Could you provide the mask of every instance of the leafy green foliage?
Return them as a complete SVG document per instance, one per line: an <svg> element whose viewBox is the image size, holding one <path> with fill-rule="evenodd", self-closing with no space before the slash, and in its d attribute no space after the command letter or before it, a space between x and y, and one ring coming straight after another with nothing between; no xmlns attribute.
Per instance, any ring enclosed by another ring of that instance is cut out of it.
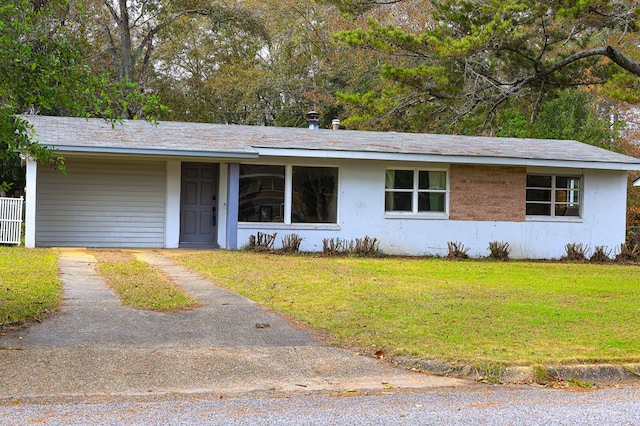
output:
<svg viewBox="0 0 640 426"><path fill-rule="evenodd" d="M94 75L84 61L87 52L85 46L75 37L66 24L66 17L74 5L66 0L53 0L38 7L26 0L9 0L0 5L0 162L3 166L0 175L0 182L4 182L3 186L18 189L24 185L24 179L17 150L35 159L64 170L64 163L61 157L32 141L32 133L26 121L15 115L27 113L58 115L103 117L110 120L114 120L133 110L133 117L154 117L161 109L158 97L141 93L129 82L116 83L106 74Z"/></svg>
<svg viewBox="0 0 640 426"><path fill-rule="evenodd" d="M640 65L637 61L638 27L636 23L639 7L635 1L581 0L557 2L541 2L530 0L498 1L448 0L429 3L430 17L424 22L416 22L413 26L385 25L370 19L365 26L336 34L337 41L356 48L380 50L393 55L393 60L381 65L381 77L392 85L393 91L366 91L357 96L342 94L342 100L347 101L354 121L373 128L380 128L381 117L392 116L397 130L434 131L465 133L491 133L495 128L495 114L513 105L537 105L555 97L558 89L582 86L601 85L606 94L632 101L640 70ZM332 3L351 13L359 2L337 0ZM388 1L364 2L367 8ZM412 3L407 0L402 2L392 2L396 8L399 3ZM532 110L530 115L535 117L539 110Z"/></svg>
<svg viewBox="0 0 640 426"><path fill-rule="evenodd" d="M498 136L509 137L577 140L586 143L606 148L610 148L618 133L618 129L610 127L609 123L599 116L597 107L590 94L579 90L567 89L557 93L556 97L542 104L539 111L534 117L533 121L529 122L524 112L509 108L502 111L497 120L499 124ZM526 108L525 112L530 112Z"/></svg>

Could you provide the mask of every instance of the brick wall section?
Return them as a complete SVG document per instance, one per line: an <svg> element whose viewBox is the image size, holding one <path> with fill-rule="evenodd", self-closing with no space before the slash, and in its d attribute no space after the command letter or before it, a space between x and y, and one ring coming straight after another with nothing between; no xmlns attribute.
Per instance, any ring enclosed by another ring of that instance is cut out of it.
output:
<svg viewBox="0 0 640 426"><path fill-rule="evenodd" d="M526 183L526 169L522 167L489 166L467 165L450 165L450 207L449 216L451 220L486 221L502 221L519 222L525 220Z"/></svg>

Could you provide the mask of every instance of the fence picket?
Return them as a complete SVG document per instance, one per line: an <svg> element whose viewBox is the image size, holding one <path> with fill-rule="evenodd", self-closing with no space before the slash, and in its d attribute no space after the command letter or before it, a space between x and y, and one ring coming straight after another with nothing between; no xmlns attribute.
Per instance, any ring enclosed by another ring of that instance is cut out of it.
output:
<svg viewBox="0 0 640 426"><path fill-rule="evenodd" d="M24 197L16 198L4 198L0 197L0 244L16 244L20 245L21 241L21 230L23 205Z"/></svg>

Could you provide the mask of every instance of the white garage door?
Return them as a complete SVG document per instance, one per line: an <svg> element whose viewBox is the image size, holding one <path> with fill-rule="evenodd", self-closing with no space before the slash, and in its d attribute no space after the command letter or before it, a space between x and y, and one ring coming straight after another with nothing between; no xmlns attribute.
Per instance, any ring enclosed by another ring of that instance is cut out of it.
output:
<svg viewBox="0 0 640 426"><path fill-rule="evenodd" d="M164 247L165 189L165 163L136 161L67 159L67 175L44 166L39 166L37 180L37 201L36 246L130 247Z"/></svg>

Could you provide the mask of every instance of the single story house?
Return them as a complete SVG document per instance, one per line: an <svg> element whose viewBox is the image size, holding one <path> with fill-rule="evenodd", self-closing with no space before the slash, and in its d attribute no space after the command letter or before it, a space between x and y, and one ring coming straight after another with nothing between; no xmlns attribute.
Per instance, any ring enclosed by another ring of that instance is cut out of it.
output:
<svg viewBox="0 0 640 426"><path fill-rule="evenodd" d="M201 247L241 248L257 232L278 233L276 248L282 236L295 233L303 237L302 251L321 251L325 237L351 240L368 236L378 238L383 252L404 255L447 254L447 242L462 242L472 256L487 256L489 241L509 242L513 258L558 258L564 254L567 242L616 248L625 240L627 170L640 170L640 160L574 141L546 140L247 126L192 123L129 121L113 124L97 119L33 116L25 116L33 125L38 143L57 150L66 157L66 174L27 159L26 246L144 247L155 248Z"/></svg>

